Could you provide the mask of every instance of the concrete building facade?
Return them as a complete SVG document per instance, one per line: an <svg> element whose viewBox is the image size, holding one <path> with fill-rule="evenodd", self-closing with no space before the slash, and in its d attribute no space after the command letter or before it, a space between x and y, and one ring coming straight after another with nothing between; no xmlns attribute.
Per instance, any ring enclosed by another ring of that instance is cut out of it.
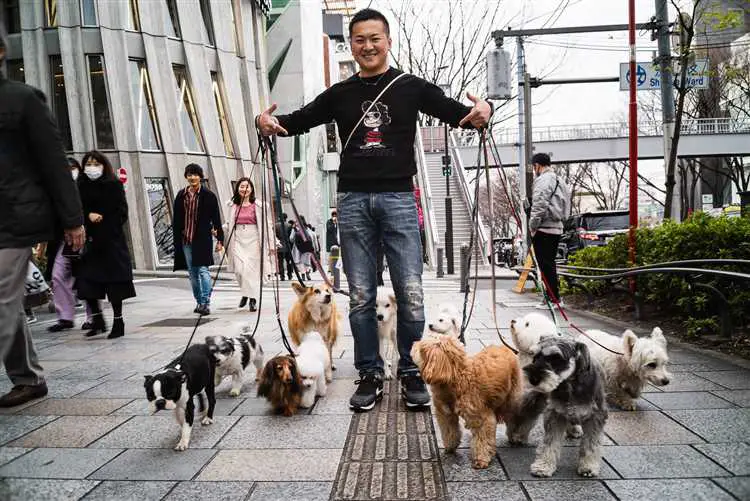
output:
<svg viewBox="0 0 750 501"><path fill-rule="evenodd" d="M253 175L257 143L253 117L269 104L265 36L266 16L271 4L266 0L4 0L2 13L10 41L7 63L7 75L39 88L46 94L58 122L69 154L79 159L90 149L102 150L127 180L125 185L129 207L128 227L134 264L139 269L153 269L171 264L171 206L174 196L185 184L183 172L187 163L197 163L205 169L208 185L223 202L231 198L232 181L243 175Z"/></svg>

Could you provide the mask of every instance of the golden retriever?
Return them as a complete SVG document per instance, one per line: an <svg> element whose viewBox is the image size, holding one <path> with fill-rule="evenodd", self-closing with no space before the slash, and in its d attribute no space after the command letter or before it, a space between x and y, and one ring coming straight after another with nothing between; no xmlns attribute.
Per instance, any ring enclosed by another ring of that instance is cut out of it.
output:
<svg viewBox="0 0 750 501"><path fill-rule="evenodd" d="M288 327L293 342L296 346L300 345L305 334L312 331L319 332L328 349L331 362L331 369L335 369L332 350L338 337L340 319L333 296L333 292L326 284L320 283L305 287L295 281L292 286L298 297L288 315Z"/></svg>
<svg viewBox="0 0 750 501"><path fill-rule="evenodd" d="M471 433L472 467L479 469L487 468L496 452L496 428L498 421L509 422L517 413L521 404L523 381L520 368L515 353L503 346L490 346L470 358L467 354L464 347L453 335L430 335L413 344L411 356L418 367L425 382L431 385L433 404L446 452L454 453L461 439L459 417L463 418L466 427Z"/></svg>

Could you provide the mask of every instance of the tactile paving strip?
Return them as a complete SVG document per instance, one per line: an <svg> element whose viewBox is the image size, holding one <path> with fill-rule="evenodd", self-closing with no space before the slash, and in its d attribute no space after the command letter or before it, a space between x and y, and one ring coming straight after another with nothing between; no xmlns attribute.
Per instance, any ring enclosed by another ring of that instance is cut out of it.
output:
<svg viewBox="0 0 750 501"><path fill-rule="evenodd" d="M429 408L417 411L408 410L401 400L398 380L385 382L383 400L372 411L353 415L342 458L331 495L331 500L447 500L446 486Z"/></svg>

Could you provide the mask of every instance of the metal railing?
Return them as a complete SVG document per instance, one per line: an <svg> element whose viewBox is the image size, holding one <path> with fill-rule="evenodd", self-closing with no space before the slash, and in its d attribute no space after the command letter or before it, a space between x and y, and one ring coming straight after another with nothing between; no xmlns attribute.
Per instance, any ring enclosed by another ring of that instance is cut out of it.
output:
<svg viewBox="0 0 750 501"><path fill-rule="evenodd" d="M532 138L533 142L545 142L621 138L628 137L628 125L627 121L617 122L595 123L552 126L534 127ZM716 118L702 118L700 119L684 119L680 128L681 135L750 134L750 119ZM518 133L516 129L498 129L492 132L496 142L500 145L518 144ZM638 123L639 136L663 136L663 124L658 120ZM454 132L458 146L473 146L478 144L478 139L474 131L458 130Z"/></svg>
<svg viewBox="0 0 750 501"><path fill-rule="evenodd" d="M417 168L420 190L420 195L424 222L426 250L429 261L431 267L435 269L437 260L436 251L440 244L439 231L435 217L430 183L427 171L427 165L423 142L421 133L416 135L415 144L415 152L417 164Z"/></svg>
<svg viewBox="0 0 750 501"><path fill-rule="evenodd" d="M472 189L471 184L467 178L462 159L457 150L457 144L455 135L451 134L449 138L451 154L455 167L454 172L460 188L461 195L470 212L473 211L476 202L474 198L474 189ZM477 214L477 224L478 230L477 234L478 242L483 260L482 263L488 263L488 255L489 237L489 233L482 220L481 214ZM475 131L474 135L478 135Z"/></svg>

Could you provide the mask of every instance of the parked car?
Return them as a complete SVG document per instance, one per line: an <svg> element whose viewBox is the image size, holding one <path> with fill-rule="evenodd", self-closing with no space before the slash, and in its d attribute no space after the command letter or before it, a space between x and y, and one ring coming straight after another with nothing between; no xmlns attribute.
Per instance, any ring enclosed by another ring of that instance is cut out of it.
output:
<svg viewBox="0 0 750 501"><path fill-rule="evenodd" d="M627 233L629 229L629 210L610 210L608 211L595 211L572 215L566 219L558 248L558 259L567 260L568 256L583 248L606 245L607 241L618 234Z"/></svg>

